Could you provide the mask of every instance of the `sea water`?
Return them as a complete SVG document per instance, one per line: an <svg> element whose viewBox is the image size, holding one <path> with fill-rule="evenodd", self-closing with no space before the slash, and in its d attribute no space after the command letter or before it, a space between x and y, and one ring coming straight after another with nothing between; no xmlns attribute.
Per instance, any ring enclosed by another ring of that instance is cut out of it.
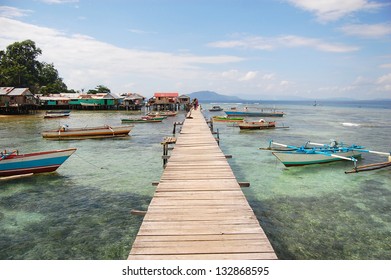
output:
<svg viewBox="0 0 391 280"><path fill-rule="evenodd" d="M276 118L277 126L289 126L288 129L241 131L234 124L214 123L214 129L219 131L221 151L234 157L228 160L238 180L250 182L251 187L242 189L280 259L391 259L391 168L346 175L344 171L352 169L353 163L344 161L327 164L285 168L269 151L258 149L267 146L270 140L282 143L299 146L310 140L315 142L326 143L333 139L349 144L363 145L372 150L389 152L391 148L391 104L386 102L342 102L334 103L318 102L321 106L312 106L312 102L275 102L267 104L217 104L227 109L246 106L253 108L274 107L287 113L283 118ZM113 126L121 124L121 118L138 116L142 114L123 111L73 111L68 119L43 119L43 112L27 116L0 116L0 149L18 149L20 153L75 147L77 151L55 172L0 182L0 259L126 259L142 221L142 217L129 214L132 209L146 210L154 192L152 182L159 181L163 171L161 142L165 136L172 136L174 122L181 121L186 117L183 112L160 123L135 124L128 138L56 141L43 139L41 135L42 130L54 129L63 124L67 124L71 127L88 127L106 124ZM360 164L387 161L387 157L364 154ZM205 118L225 113L207 111L215 104L203 104Z"/></svg>

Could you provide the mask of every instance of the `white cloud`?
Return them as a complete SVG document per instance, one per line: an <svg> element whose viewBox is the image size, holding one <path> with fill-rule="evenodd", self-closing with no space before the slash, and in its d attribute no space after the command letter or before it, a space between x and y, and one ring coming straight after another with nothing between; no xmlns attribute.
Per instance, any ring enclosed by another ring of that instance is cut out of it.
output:
<svg viewBox="0 0 391 280"><path fill-rule="evenodd" d="M267 50L271 50L275 48L272 43L270 39L254 36L252 37L248 37L240 40L220 41L212 42L208 44L208 46L218 48L241 48L248 49Z"/></svg>
<svg viewBox="0 0 391 280"><path fill-rule="evenodd" d="M359 48L355 46L351 46L343 44L337 43L332 43L326 42L320 39L303 37L290 35L291 36L283 36L278 38L279 43L284 46L291 47L310 47L321 51L328 52L334 52L341 53L357 51Z"/></svg>
<svg viewBox="0 0 391 280"><path fill-rule="evenodd" d="M320 39L314 38L303 37L292 35L286 35L288 36L283 36L267 38L256 36L247 37L240 40L222 41L212 42L208 44L208 46L218 48L241 48L245 49L266 50L273 50L278 48L295 47L309 47L320 51L329 52L343 53L357 51L359 48L355 46L347 45L339 43L331 43Z"/></svg>
<svg viewBox="0 0 391 280"><path fill-rule="evenodd" d="M384 64L380 65L380 68L391 68L391 63L387 63L389 64Z"/></svg>
<svg viewBox="0 0 391 280"><path fill-rule="evenodd" d="M42 51L42 55L38 59L49 63L53 63L68 87L76 89L94 87L98 84L104 84L114 91L129 91L126 85L137 83L142 84L144 80L148 82L148 87L157 89L155 87L172 89L172 85L178 85L178 79L182 81L205 78L203 65L215 65L238 62L245 60L240 57L227 55L205 56L199 56L191 54L175 54L164 52L156 52L133 49L120 48L81 34L67 34L54 29L28 24L11 19L0 18L0 49L4 49L10 44L28 39L33 40ZM151 81L157 82L152 86Z"/></svg>
<svg viewBox="0 0 391 280"><path fill-rule="evenodd" d="M387 5L383 3L379 3L375 1L363 0L299 0L285 0L297 7L315 14L317 18L320 22L326 22L335 21L341 18L358 12L365 11L371 11L376 10Z"/></svg>
<svg viewBox="0 0 391 280"><path fill-rule="evenodd" d="M385 23L381 24L354 24L346 25L340 28L343 32L349 35L361 37L372 38L377 38L386 36L391 34L391 23Z"/></svg>
<svg viewBox="0 0 391 280"><path fill-rule="evenodd" d="M0 17L13 18L17 18L27 16L31 13L34 11L29 10L19 9L14 7L6 6L0 6Z"/></svg>
<svg viewBox="0 0 391 280"><path fill-rule="evenodd" d="M42 2L49 4L57 4L72 3L77 3L80 1L78 0L39 0Z"/></svg>
<svg viewBox="0 0 391 280"><path fill-rule="evenodd" d="M254 79L255 77L256 79L257 73L256 71L250 71L248 72L238 80L241 81L249 81Z"/></svg>
<svg viewBox="0 0 391 280"><path fill-rule="evenodd" d="M391 90L391 73L388 73L378 78L375 83L377 84L376 90L389 93L387 97L390 98Z"/></svg>

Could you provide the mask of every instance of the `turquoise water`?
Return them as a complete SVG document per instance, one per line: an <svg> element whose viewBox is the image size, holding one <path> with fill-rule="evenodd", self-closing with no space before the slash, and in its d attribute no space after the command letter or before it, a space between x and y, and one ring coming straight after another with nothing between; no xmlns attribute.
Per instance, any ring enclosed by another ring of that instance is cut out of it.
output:
<svg viewBox="0 0 391 280"><path fill-rule="evenodd" d="M214 127L219 130L221 147L224 153L233 155L229 162L238 180L250 182L252 186L243 190L280 259L391 259L391 174L389 169L353 174L344 174L353 167L351 162L338 162L325 165L285 168L270 152L257 149L267 146L269 140L300 146L309 140L316 142L328 142L332 139L363 145L373 150L390 151L391 121L391 105L386 103L366 104L323 104L317 107L303 103L277 103L277 107L288 114L277 121L277 125L288 125L290 129L282 129L244 132L231 124L215 123ZM128 138L116 139L69 141L53 141L42 139L40 132L65 123L71 126L120 125L120 119L131 114L123 111L117 112L74 111L69 119L55 120L43 119L43 113L33 116L0 116L0 149L19 149L20 153L74 147L79 149L55 173L35 175L10 181L0 181L0 259L126 259L141 222L141 218L130 214L131 209L146 210L154 192L153 181L158 181L163 171L161 158L162 150L160 143L164 136L172 136L173 122L185 119L183 113L174 118L169 118L160 123L136 124ZM363 154L362 164L387 160L385 157ZM219 104L226 109L241 105ZM212 114L205 110L205 114L208 118ZM205 109L213 104L202 104Z"/></svg>

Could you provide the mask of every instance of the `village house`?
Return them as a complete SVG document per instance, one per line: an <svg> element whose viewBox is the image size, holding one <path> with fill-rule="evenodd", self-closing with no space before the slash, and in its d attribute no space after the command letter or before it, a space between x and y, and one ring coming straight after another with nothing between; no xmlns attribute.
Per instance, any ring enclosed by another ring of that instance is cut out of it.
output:
<svg viewBox="0 0 391 280"><path fill-rule="evenodd" d="M176 111L180 109L179 106L179 99L178 101L179 94L177 93L155 93L153 97L149 100L148 104L151 108L154 111L158 111L169 110Z"/></svg>
<svg viewBox="0 0 391 280"><path fill-rule="evenodd" d="M38 98L27 88L4 87L0 87L0 114L27 114L33 112L37 109L38 103Z"/></svg>
<svg viewBox="0 0 391 280"><path fill-rule="evenodd" d="M125 94L121 94L122 101L121 103L121 107L127 110L141 110L141 109L144 104L146 98L143 96L137 93L123 93Z"/></svg>

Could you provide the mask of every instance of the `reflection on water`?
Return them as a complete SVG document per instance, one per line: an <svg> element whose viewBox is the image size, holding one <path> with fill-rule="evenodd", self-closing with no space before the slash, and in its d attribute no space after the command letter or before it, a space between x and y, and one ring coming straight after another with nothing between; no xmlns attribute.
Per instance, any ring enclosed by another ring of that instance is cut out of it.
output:
<svg viewBox="0 0 391 280"><path fill-rule="evenodd" d="M162 173L162 148L160 144L164 136L171 136L174 121L183 121L184 114L165 120L161 123L136 124L128 138L116 139L69 141L49 141L41 138L40 132L65 123L71 126L120 125L120 118L128 116L126 112L112 112L74 111L69 119L55 120L44 120L42 115L5 117L0 118L0 149L19 149L21 153L27 152L74 147L78 149L55 173L38 175L9 181L0 181L0 259L126 259L142 219L129 213L131 209L146 210L154 191L151 182L158 181ZM380 126L390 124L390 109L358 108L282 104L278 106L288 114L277 121L286 124L291 129L240 132L239 128L220 123L213 125L220 133L221 147L224 153L233 155L229 162L239 181L249 181L252 187L243 189L279 257L283 259L391 259L391 177L389 169L346 175L344 171L352 168L351 162L339 162L318 166L314 165L287 169L272 156L270 152L257 149L267 146L269 140L300 146L309 140L317 142L327 142L332 138L345 142L364 145L373 150L389 151L390 129L385 129ZM385 159L364 154L362 163L378 162ZM375 124L370 127L344 126L341 123L356 123ZM208 117L212 114L206 110L204 114ZM206 108L213 106L205 103Z"/></svg>

